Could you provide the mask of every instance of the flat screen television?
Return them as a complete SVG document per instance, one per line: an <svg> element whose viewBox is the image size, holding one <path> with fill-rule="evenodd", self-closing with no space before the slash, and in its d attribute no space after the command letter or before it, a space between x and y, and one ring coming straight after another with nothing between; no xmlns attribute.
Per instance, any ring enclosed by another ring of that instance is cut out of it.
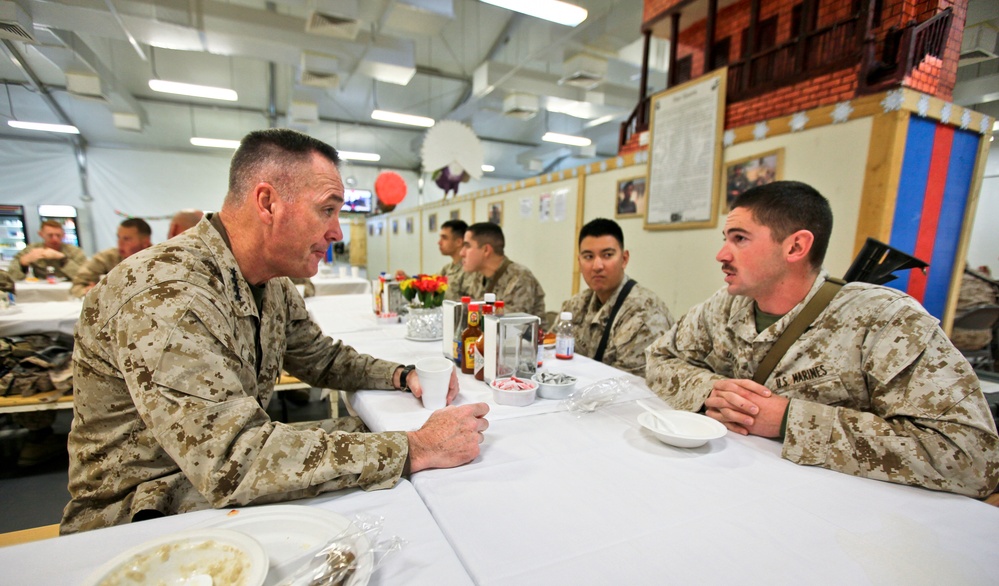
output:
<svg viewBox="0 0 999 586"><path fill-rule="evenodd" d="M372 192L369 190L346 188L344 196L345 202L342 209L343 212L368 213L372 211Z"/></svg>

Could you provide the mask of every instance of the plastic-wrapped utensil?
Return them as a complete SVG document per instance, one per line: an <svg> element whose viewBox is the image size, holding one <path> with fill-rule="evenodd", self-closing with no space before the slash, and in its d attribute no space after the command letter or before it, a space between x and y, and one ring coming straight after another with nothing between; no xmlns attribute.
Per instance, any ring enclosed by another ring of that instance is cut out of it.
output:
<svg viewBox="0 0 999 586"><path fill-rule="evenodd" d="M572 393L565 399L564 404L569 411L578 414L593 412L598 408L612 403L620 394L626 390L631 383L621 376L598 381L580 388Z"/></svg>

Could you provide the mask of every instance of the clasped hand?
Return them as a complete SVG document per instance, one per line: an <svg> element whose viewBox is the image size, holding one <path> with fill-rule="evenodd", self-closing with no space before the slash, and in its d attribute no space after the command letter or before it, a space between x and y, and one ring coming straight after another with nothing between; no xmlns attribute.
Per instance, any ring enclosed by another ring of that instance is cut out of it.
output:
<svg viewBox="0 0 999 586"><path fill-rule="evenodd" d="M724 424L731 431L745 435L751 434L766 437L779 437L780 427L790 399L772 393L769 389L751 380L745 379L726 379L714 382L712 390L705 402L706 414Z"/></svg>

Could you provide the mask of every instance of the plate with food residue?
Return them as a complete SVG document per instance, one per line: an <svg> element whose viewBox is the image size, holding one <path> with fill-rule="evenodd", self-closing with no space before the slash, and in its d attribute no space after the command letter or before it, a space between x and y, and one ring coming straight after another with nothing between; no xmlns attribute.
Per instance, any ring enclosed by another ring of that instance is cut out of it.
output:
<svg viewBox="0 0 999 586"><path fill-rule="evenodd" d="M259 586L264 583L268 570L267 554L261 544L244 533L222 529L205 529L171 534L144 543L122 553L100 567L85 581L85 586L135 586L149 584L186 584L194 586L230 585L235 586Z"/></svg>
<svg viewBox="0 0 999 586"><path fill-rule="evenodd" d="M266 552L270 568L264 584L268 586L275 585L293 574L312 559L320 548L349 528L356 530L350 520L339 514L322 508L297 505L267 505L235 509L223 518L211 523L213 527L241 532L257 540ZM373 553L368 540L362 533L351 538L357 546L355 569L347 581L346 586L364 586L368 581L373 570Z"/></svg>

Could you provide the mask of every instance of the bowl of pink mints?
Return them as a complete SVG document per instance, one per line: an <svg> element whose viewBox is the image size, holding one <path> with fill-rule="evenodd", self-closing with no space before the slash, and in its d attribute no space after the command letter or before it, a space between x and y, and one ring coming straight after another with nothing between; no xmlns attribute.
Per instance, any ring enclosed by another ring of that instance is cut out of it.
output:
<svg viewBox="0 0 999 586"><path fill-rule="evenodd" d="M502 405L519 406L523 406L530 405L535 400L538 384L531 380L519 378L515 376L494 379L490 384L495 402Z"/></svg>

